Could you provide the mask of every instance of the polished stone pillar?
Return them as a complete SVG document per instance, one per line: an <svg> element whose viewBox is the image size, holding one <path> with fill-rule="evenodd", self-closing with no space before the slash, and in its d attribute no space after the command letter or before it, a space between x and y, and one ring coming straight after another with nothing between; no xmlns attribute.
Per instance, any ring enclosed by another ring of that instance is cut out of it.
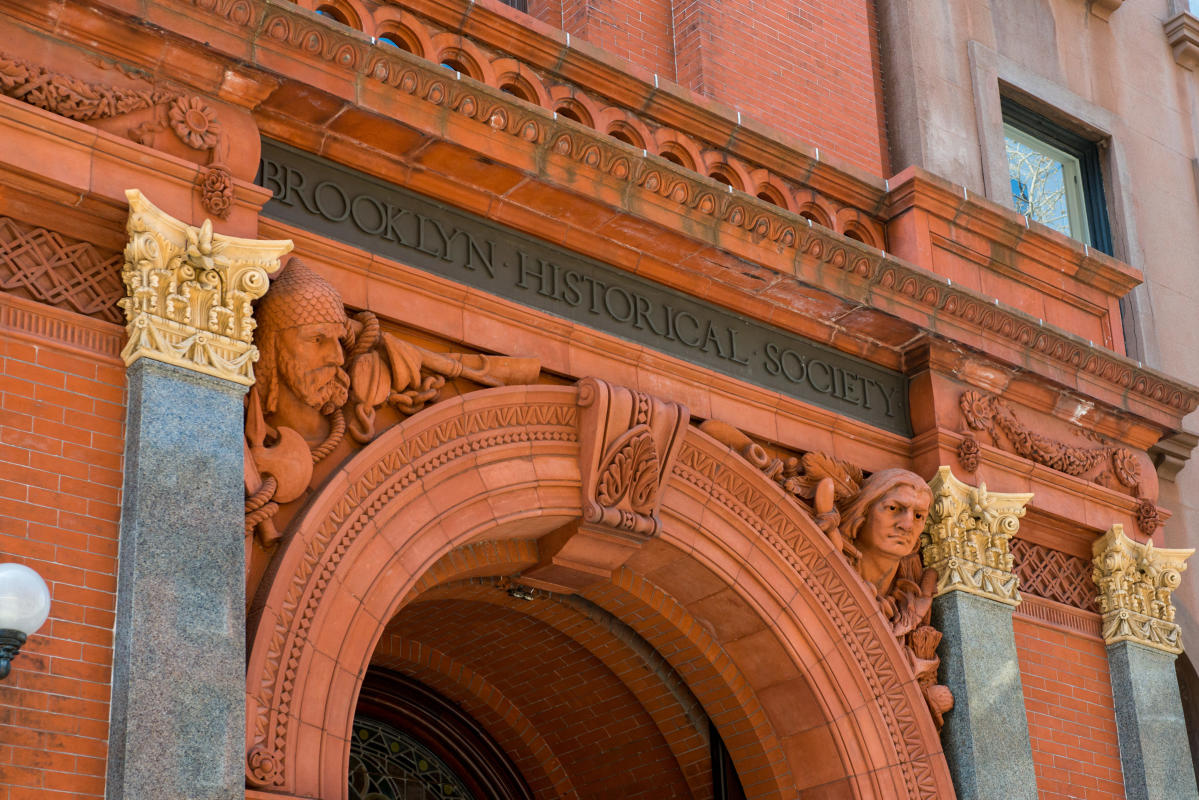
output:
<svg viewBox="0 0 1199 800"><path fill-rule="evenodd" d="M938 653L941 659L940 679L954 694L954 708L946 713L941 738L959 799L966 800L1037 800L1037 790L1012 621L1013 610L1021 601L1008 547L1032 494L1001 494L963 484L943 465L930 484L934 499L923 539L922 555L926 567L938 570L937 594L933 603L933 624L944 634Z"/></svg>
<svg viewBox="0 0 1199 800"><path fill-rule="evenodd" d="M1126 797L1130 800L1195 800L1198 796L1174 663L1182 649L1171 598L1193 550L1168 550L1134 542L1124 534L1121 525L1115 525L1093 546L1094 573L1107 647Z"/></svg>
<svg viewBox="0 0 1199 800"><path fill-rule="evenodd" d="M214 235L209 224L193 228L162 213L136 191L130 191L129 240L124 271L129 341L122 354L128 366L126 437L106 798L110 800L154 800L165 797L222 800L244 797L245 686L243 422L242 397L253 380L252 300L262 295L289 242L261 242Z"/></svg>

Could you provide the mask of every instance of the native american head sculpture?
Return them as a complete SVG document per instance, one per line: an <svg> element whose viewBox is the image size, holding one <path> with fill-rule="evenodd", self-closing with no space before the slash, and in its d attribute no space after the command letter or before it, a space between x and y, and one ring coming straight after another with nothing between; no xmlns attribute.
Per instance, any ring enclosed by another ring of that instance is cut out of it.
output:
<svg viewBox="0 0 1199 800"><path fill-rule="evenodd" d="M793 496L872 592L894 635L904 646L937 728L943 724L943 714L954 705L950 689L935 682L939 661L935 651L943 635L929 624L933 599L938 573L923 566L919 543L933 499L931 488L919 475L904 469L885 469L866 477L860 468L815 451L793 456L755 442L731 425L715 420L701 424L701 429L731 447Z"/></svg>

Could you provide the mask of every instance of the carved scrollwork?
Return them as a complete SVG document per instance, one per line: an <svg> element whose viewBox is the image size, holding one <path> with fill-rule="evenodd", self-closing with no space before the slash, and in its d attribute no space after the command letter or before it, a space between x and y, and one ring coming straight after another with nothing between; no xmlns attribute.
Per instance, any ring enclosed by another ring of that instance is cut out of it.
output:
<svg viewBox="0 0 1199 800"><path fill-rule="evenodd" d="M6 95L55 114L79 121L89 121L124 115L169 101L176 96L172 93L155 90L126 90L81 80L49 70L41 66L16 58L0 54L0 92Z"/></svg>
<svg viewBox="0 0 1199 800"><path fill-rule="evenodd" d="M1019 529L1019 520L1025 515L1025 506L1034 496L1029 493L989 493L984 484L972 487L958 480L948 466L942 466L930 484L933 494L933 502L922 540L922 553L925 566L938 572L937 595L953 591L964 591L1014 606L1019 604L1018 578L1013 572L1013 558L1010 552L1010 541Z"/></svg>
<svg viewBox="0 0 1199 800"><path fill-rule="evenodd" d="M1093 545L1093 578L1097 588L1103 635L1108 644L1129 641L1171 653L1182 653L1179 627L1176 622L1172 595L1181 583L1181 574L1187 567L1186 561L1194 553L1193 549L1156 549L1151 542L1140 544L1125 536L1122 525L1116 524Z"/></svg>
<svg viewBox="0 0 1199 800"><path fill-rule="evenodd" d="M1035 432L1019 420L1008 405L995 396L972 390L962 393L959 403L966 425L970 430L989 434L997 445L1006 445L1007 449L1024 458L1075 477L1086 477L1113 488L1121 486L1140 499L1143 495L1141 464L1132 452L1125 448L1109 446L1093 447L1074 446Z"/></svg>
<svg viewBox="0 0 1199 800"><path fill-rule="evenodd" d="M678 404L657 399L645 393L611 385L594 378L585 378L579 385L583 518L585 522L641 537L655 536L661 527L658 512L662 481L669 471L689 420L686 409Z"/></svg>
<svg viewBox="0 0 1199 800"><path fill-rule="evenodd" d="M269 273L278 269L280 257L290 251L292 242L242 239L213 233L210 220L197 228L170 217L147 200L137 189L126 191L130 209L123 276L127 296L118 302L126 313L129 340L121 354L127 365L144 356L245 385L254 383L253 364L259 354L251 340L255 325L251 302L266 291Z"/></svg>

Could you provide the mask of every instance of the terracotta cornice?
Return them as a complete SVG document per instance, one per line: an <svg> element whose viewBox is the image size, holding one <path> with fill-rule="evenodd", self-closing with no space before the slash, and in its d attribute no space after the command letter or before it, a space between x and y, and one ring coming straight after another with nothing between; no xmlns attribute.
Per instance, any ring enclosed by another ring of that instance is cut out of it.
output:
<svg viewBox="0 0 1199 800"><path fill-rule="evenodd" d="M479 198L479 186L450 185L457 177L425 169L419 162L430 141L445 140L464 147L476 142L497 173L507 169L515 185L526 181L573 190L569 201L630 220L628 245L644 248L649 257L665 237L675 249L657 262L716 301L811 336L813 322L800 310L811 303L804 282L844 302L821 322L830 343L852 352L905 347L924 331L959 342L1174 430L1199 403L1199 391L1103 349L920 268L809 223L805 219L617 141L468 78L450 77L442 67L400 51L372 46L368 38L277 0L250 1L191 10L231 25L247 14L241 40L252 65L284 80L279 102L259 109L260 121L275 117L277 130L292 131L296 144L402 183L420 178L419 188L460 205L464 203L543 236L571 236L569 231L546 233L545 224L559 215L564 197L559 192L541 200L545 207L516 209L503 198ZM888 341L861 341L854 313L876 310L895 318ZM743 280L753 262L803 282ZM702 246L680 261L676 249L686 237ZM403 136L378 136L378 123L388 119ZM599 243L594 229L575 233L589 245ZM641 259L616 265L644 273ZM298 92L307 99L298 109L288 99ZM650 277L667 282L666 271L659 265ZM698 285L688 269L705 276Z"/></svg>
<svg viewBox="0 0 1199 800"><path fill-rule="evenodd" d="M734 108L699 95L586 42L500 4L482 4L469 0L419 0L404 3L405 8L450 30L510 54L530 65L576 84L665 125L687 133L785 177L828 194L868 213L877 209L885 196L885 181L843 161L820 154L819 149L767 125L744 117Z"/></svg>
<svg viewBox="0 0 1199 800"><path fill-rule="evenodd" d="M1139 270L1047 227L968 191L918 167L909 167L891 180L883 215L889 219L915 208L931 213L977 233L992 242L1033 260L1045 268L1099 289L1120 298L1145 281Z"/></svg>
<svg viewBox="0 0 1199 800"><path fill-rule="evenodd" d="M0 184L6 188L0 196L0 210L37 222L31 211L37 208L61 225L70 225L75 234L97 243L115 243L120 220L126 213L125 189L133 185L154 183L164 195L164 205L181 217L199 220L206 216L194 192L200 167L191 162L0 95L0 139L6 146L0 149ZM215 222L218 231L235 235L256 233L258 212L269 197L269 192L247 181L234 179L233 207L228 219ZM49 141L58 149L50 170L31 171L22 155ZM32 210L21 214L22 207Z"/></svg>

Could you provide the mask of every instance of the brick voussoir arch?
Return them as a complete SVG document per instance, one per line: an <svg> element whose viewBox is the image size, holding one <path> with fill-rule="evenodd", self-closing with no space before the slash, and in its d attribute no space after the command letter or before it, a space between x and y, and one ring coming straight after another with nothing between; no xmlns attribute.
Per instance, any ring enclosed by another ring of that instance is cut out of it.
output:
<svg viewBox="0 0 1199 800"><path fill-rule="evenodd" d="M566 800L579 797L567 772L552 749L531 721L496 687L468 666L424 643L404 642L386 642L380 645L383 651L375 653L374 665L398 670L416 677L462 705L461 694L466 693L474 701L487 709L489 728L503 746L510 748L509 754L522 769L527 770L525 777L532 786L551 786L554 796Z"/></svg>
<svg viewBox="0 0 1199 800"><path fill-rule="evenodd" d="M386 624L407 599L423 573L449 551L477 539L535 538L582 514L578 455L578 391L575 387L529 386L484 390L440 403L383 433L325 485L299 517L255 603L247 671L247 782L267 789L336 800L344 798L349 733L358 686ZM771 625L782 633L798 666L817 672L817 684L831 691L824 701L844 763L862 764L855 788L861 797L944 797L953 793L937 736L904 657L856 575L834 556L822 534L778 487L693 427L663 493L664 534L682 548L718 567L732 589L769 614L761 598L771 593L789 598ZM843 638L837 653L822 654L803 629L814 620ZM837 659L838 682L819 678L823 658ZM766 796L793 796L795 786L776 783ZM714 667L728 657L713 649Z"/></svg>

